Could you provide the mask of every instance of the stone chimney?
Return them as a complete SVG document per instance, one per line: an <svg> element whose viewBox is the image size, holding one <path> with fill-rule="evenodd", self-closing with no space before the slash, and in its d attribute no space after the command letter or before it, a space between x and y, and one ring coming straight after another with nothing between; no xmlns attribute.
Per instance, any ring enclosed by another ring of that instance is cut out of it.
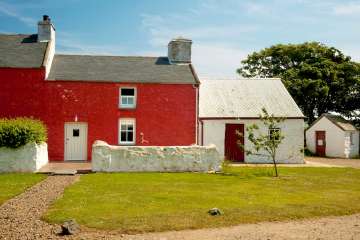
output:
<svg viewBox="0 0 360 240"><path fill-rule="evenodd" d="M38 42L48 42L47 47L45 55L43 62L43 67L45 67L45 78L46 80L48 76L51 68L52 63L55 53L55 29L48 15L43 15L43 20L38 22Z"/></svg>
<svg viewBox="0 0 360 240"><path fill-rule="evenodd" d="M52 23L51 24L51 20L48 15L43 15L43 20L38 22L38 42L47 42L51 40L55 40L55 29Z"/></svg>
<svg viewBox="0 0 360 240"><path fill-rule="evenodd" d="M182 37L178 37L178 38L173 39L169 42L168 47L168 57L171 64L190 64L191 62L191 50L192 40L183 38Z"/></svg>

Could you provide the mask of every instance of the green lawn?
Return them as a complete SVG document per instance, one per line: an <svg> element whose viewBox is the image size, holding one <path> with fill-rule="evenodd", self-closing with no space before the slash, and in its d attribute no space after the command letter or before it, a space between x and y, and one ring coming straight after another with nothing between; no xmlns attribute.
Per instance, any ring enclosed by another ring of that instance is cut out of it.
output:
<svg viewBox="0 0 360 240"><path fill-rule="evenodd" d="M30 187L37 183L46 178L46 176L37 174L17 173L11 173L9 174L0 174L0 205L7 200L21 193Z"/></svg>
<svg viewBox="0 0 360 240"><path fill-rule="evenodd" d="M43 218L50 222L59 222L74 217L80 224L90 227L109 230L116 229L125 233L130 233L215 227L264 221L295 219L318 216L352 214L360 211L360 170L340 168L280 168L280 178L271 178L272 168L243 168L228 168L225 174L167 173L137 173L97 174L83 175L80 181L66 189L64 196L55 203ZM207 210L214 207L218 207L225 213L221 216L208 216Z"/></svg>

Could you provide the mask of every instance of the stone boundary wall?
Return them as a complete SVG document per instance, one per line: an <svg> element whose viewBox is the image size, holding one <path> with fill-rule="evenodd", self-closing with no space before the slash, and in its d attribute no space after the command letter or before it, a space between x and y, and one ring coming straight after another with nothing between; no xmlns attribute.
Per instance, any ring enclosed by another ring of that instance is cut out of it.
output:
<svg viewBox="0 0 360 240"><path fill-rule="evenodd" d="M221 170L221 165L223 160L220 156L215 146L216 145L206 146L166 146L162 147L156 146L112 146L102 141L95 141L92 147L92 170L96 172L215 172Z"/></svg>
<svg viewBox="0 0 360 240"><path fill-rule="evenodd" d="M0 148L0 172L35 172L48 163L48 152L46 143L39 144L33 143L29 143L24 146L15 149L3 147Z"/></svg>

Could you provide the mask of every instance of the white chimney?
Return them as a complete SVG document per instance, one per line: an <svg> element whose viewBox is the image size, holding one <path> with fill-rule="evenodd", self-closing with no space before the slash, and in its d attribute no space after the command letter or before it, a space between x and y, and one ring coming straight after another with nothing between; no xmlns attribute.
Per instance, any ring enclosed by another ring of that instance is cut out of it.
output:
<svg viewBox="0 0 360 240"><path fill-rule="evenodd" d="M55 29L52 23L51 24L51 20L48 15L43 15L43 20L38 22L38 42L47 42L51 40L55 40Z"/></svg>
<svg viewBox="0 0 360 240"><path fill-rule="evenodd" d="M179 37L174 39L173 39L169 42L168 47L168 57L171 64L187 64L191 63L191 50L192 40Z"/></svg>
<svg viewBox="0 0 360 240"><path fill-rule="evenodd" d="M52 62L55 54L55 29L52 23L51 24L51 20L48 15L43 15L43 20L38 22L38 42L46 42L48 43L45 56L44 58L43 65L45 67L45 71L46 75L44 76L46 80L50 71Z"/></svg>

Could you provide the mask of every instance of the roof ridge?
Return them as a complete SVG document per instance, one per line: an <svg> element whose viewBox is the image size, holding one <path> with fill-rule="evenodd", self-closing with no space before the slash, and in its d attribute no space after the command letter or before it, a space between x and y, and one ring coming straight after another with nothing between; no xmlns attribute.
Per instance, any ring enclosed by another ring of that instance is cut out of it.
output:
<svg viewBox="0 0 360 240"><path fill-rule="evenodd" d="M169 58L166 56L139 56L121 55L101 55L83 54L65 54L61 53L59 54L55 54L55 56L70 56L87 57L112 57L129 58Z"/></svg>
<svg viewBox="0 0 360 240"><path fill-rule="evenodd" d="M20 33L1 33L0 31L0 36L28 36L37 35L36 33L22 34L23 33L18 34Z"/></svg>
<svg viewBox="0 0 360 240"><path fill-rule="evenodd" d="M255 81L268 80L281 80L281 78L244 78L246 77L242 78L237 78L231 79L227 78L223 79L224 78L208 79L204 79L200 77L200 81L215 82L223 81L227 82L236 81L247 81L251 80Z"/></svg>

